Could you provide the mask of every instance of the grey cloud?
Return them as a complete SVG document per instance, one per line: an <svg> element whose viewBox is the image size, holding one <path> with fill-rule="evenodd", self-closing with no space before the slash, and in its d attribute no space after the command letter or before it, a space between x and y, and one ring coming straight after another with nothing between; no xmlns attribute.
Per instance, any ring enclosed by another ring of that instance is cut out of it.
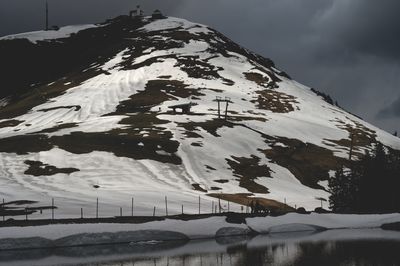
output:
<svg viewBox="0 0 400 266"><path fill-rule="evenodd" d="M400 55L399 47L400 43L400 16L397 14L400 9L400 1L396 0L383 0L379 1L371 0L335 0L329 8L315 17L313 25L316 35L330 43L345 51L349 51L353 55L357 55L361 54L381 57L385 57L390 60L393 59L399 59Z"/></svg>
<svg viewBox="0 0 400 266"><path fill-rule="evenodd" d="M384 108L378 113L377 117L380 118L386 119L389 118L400 117L400 97L388 106Z"/></svg>
<svg viewBox="0 0 400 266"><path fill-rule="evenodd" d="M122 14L128 14L129 10L134 9L138 3L149 13L157 8L161 8L168 13L175 13L175 11L186 0L139 0L135 1L129 0L48 0L50 12L50 24L60 26L74 24L102 22L109 18L115 17ZM0 36L20 32L42 29L44 26L44 14L45 0L0 0Z"/></svg>

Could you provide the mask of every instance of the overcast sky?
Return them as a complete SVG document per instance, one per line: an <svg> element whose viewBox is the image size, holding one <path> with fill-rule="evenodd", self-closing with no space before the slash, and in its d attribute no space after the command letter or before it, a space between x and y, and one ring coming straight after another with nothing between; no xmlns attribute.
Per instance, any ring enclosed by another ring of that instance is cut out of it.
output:
<svg viewBox="0 0 400 266"><path fill-rule="evenodd" d="M279 68L286 72L299 82L327 93L337 100L341 106L370 122L391 132L400 129L400 14L400 0L137 0L49 0L51 25L62 25L101 22L108 18L127 13L138 4L142 5L147 13L159 8L167 15L181 17L208 25L218 30L245 47L273 60ZM44 0L0 0L0 36L20 32L41 29L44 23Z"/></svg>

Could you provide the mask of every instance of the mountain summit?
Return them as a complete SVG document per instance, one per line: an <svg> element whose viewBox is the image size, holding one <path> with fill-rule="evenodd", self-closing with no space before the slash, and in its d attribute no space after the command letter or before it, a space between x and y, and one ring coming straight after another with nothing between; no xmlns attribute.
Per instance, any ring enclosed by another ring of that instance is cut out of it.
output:
<svg viewBox="0 0 400 266"><path fill-rule="evenodd" d="M116 214L115 206L129 205L130 196L135 196L138 211L144 214L169 196L171 211L180 211L182 203L189 210L196 210L196 198L200 195L208 206L213 197L227 198L238 203L244 203L253 196L266 198L294 206L312 209L321 205L321 200L328 199L327 180L341 165L349 165L349 149L353 146L352 160L355 160L379 142L392 149L400 149L400 139L371 125L337 106L325 95L298 83L276 67L273 62L238 45L220 33L206 26L173 17L158 19L147 17L136 19L122 16L102 24L64 27L56 31L35 32L3 37L0 41L0 69L3 73L0 118L0 192L9 199L22 199L48 202L50 197L56 197L62 206L59 211L66 215L76 214L78 206L92 206L98 197L104 202L104 212Z"/></svg>

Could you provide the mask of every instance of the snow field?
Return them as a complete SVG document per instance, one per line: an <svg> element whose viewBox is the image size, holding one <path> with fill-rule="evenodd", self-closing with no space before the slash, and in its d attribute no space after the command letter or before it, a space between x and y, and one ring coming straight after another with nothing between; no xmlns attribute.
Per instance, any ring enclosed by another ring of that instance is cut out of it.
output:
<svg viewBox="0 0 400 266"><path fill-rule="evenodd" d="M77 131L88 132L103 132L127 126L118 124L125 116L103 116L115 111L120 102L145 89L146 83L163 75L188 84L191 89L203 88L204 95L192 101L200 104L192 108L193 112L204 116L164 114L171 104L188 103L191 99L177 97L178 101L167 101L152 108L155 113L161 108L160 118L171 122L160 126L172 132L174 139L180 142L177 154L183 161L182 165L163 164L152 160L136 160L118 157L108 152L94 152L86 154L71 154L56 147L50 151L20 155L9 153L0 153L0 191L8 200L27 199L48 202L54 197L60 206L57 217L77 217L81 206L89 216L93 216L96 197L102 200L101 216L119 215L119 207L123 207L124 213L129 212L131 196L137 199L137 213L151 216L153 208L157 204L157 213L163 209L164 196L168 196L171 213L180 213L182 203L186 211L196 213L198 195L203 197L202 209L211 209L211 198L207 198L204 194L193 190L192 184L196 183L210 192L235 193L249 193L246 189L239 187L239 178L234 176L226 160L232 156L249 158L253 155L261 158L260 164L266 164L271 170L271 177L259 177L254 181L270 189L270 194L254 194L283 202L285 198L290 206L302 206L310 210L320 206L319 198L329 197L327 191L312 189L301 184L290 171L268 160L259 150L269 148L260 134L240 126L219 128L216 133L222 137L216 137L199 127L195 130L202 138L187 138L178 123L207 122L215 118L217 105L213 100L218 96L231 98L234 103L230 105L229 110L236 113L231 115L266 119L266 122L250 120L238 122L271 136L291 138L332 150L336 156L347 158L346 147L334 147L327 145L325 139L339 140L349 138L349 132L338 127L337 119L351 125L357 122L376 131L377 139L390 146L400 149L399 139L325 102L303 85L283 77L276 91L294 96L297 102L293 104L295 111L288 113L275 113L257 108L257 103L251 103L258 98L257 91L266 89L247 79L243 73L253 72L269 76L255 67L264 68L238 54L229 52L232 57L218 56L208 61L212 65L223 69L217 72L222 77L233 81L233 85L224 84L221 79L191 79L186 72L175 66L177 60L172 58L133 70L122 70L120 66L130 54L128 48L119 52L104 65L92 65L110 72L92 78L69 90L64 94L34 108L25 114L14 119L24 122L17 126L0 128L0 138L34 133L65 123L77 123L76 127L63 129L46 135L61 136ZM181 48L159 51L151 48L143 55L135 59L135 64L156 56L167 55L185 56L192 55L205 59L214 56L206 51L210 44L200 41L190 41ZM176 18L153 21L140 30L147 31L181 29L196 34L213 34L207 27ZM60 168L73 167L80 170L69 175L63 174L37 177L23 174L28 168L24 160L40 161ZM33 42L46 39L59 38L95 25L87 25L80 27L64 27L58 32L42 32L3 37L5 38L28 38ZM224 184L215 183L215 179L225 179L230 181ZM202 147L192 146L192 142L201 143ZM220 187L222 190L210 191L211 187ZM80 109L64 107L79 105ZM213 167L216 171L206 169L206 165ZM153 38L163 38L161 32ZM240 212L240 206L230 205ZM92 185L99 185L101 189L95 189ZM214 42L223 42L216 37ZM42 109L57 108L52 110L42 111Z"/></svg>
<svg viewBox="0 0 400 266"><path fill-rule="evenodd" d="M55 31L56 30L42 31L36 31L30 32L11 35L5 36L0 38L0 40L26 39L35 44L36 44L40 41L49 41L68 37L72 34L86 29L98 27L97 25L92 24L89 24L85 25L77 25L61 27L59 30Z"/></svg>

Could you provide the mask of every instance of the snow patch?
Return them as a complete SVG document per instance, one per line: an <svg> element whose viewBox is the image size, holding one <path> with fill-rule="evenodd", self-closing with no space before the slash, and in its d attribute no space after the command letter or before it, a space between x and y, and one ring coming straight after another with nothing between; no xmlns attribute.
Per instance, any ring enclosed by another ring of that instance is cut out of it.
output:
<svg viewBox="0 0 400 266"><path fill-rule="evenodd" d="M64 38L66 38L77 32L88 29L98 27L98 25L90 24L86 24L88 25L78 25L61 27L59 30L40 31L36 31L30 32L11 35L5 36L0 38L0 40L26 39L35 44L40 41L46 41Z"/></svg>

